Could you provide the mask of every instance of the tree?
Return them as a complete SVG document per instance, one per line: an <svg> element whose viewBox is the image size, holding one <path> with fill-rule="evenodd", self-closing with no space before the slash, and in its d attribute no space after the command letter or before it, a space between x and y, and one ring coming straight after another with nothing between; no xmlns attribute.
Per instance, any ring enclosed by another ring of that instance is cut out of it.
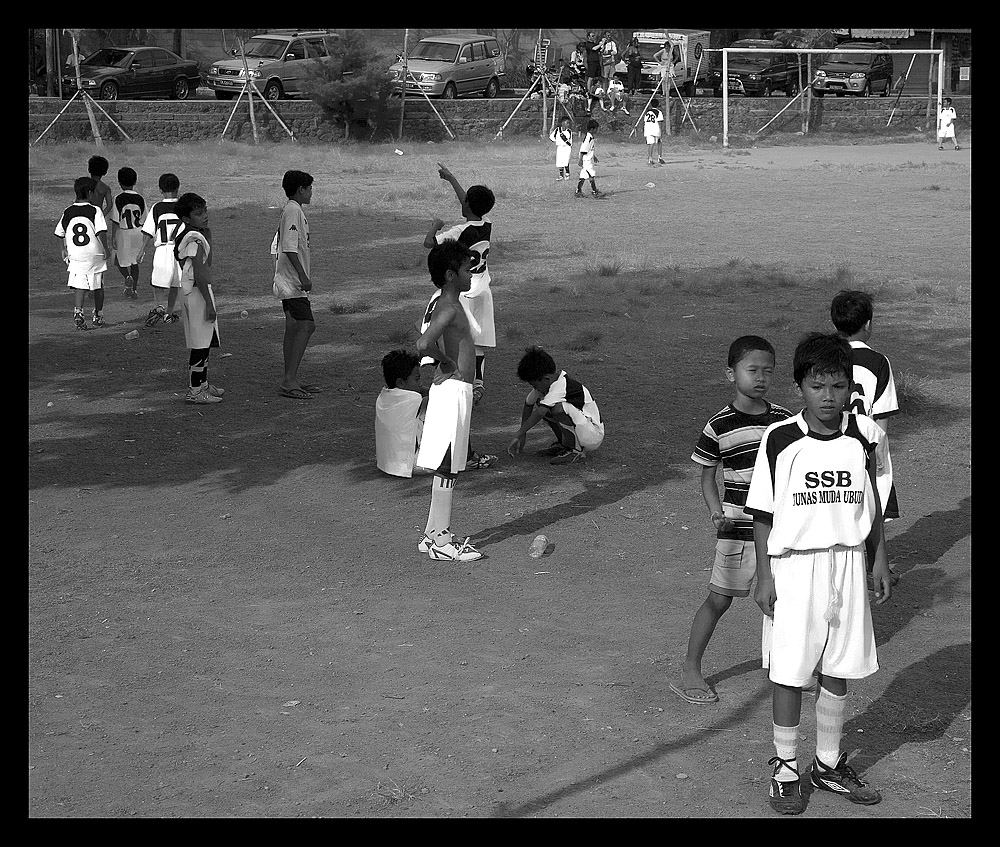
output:
<svg viewBox="0 0 1000 847"><path fill-rule="evenodd" d="M375 131L385 123L388 117L388 104L391 82L386 72L384 59L368 41L362 30L353 29L346 32L341 38L330 43L330 58L318 63L309 73L303 84L305 94L318 103L325 113L334 120L344 122L345 139L350 137L351 123L363 122Z"/></svg>

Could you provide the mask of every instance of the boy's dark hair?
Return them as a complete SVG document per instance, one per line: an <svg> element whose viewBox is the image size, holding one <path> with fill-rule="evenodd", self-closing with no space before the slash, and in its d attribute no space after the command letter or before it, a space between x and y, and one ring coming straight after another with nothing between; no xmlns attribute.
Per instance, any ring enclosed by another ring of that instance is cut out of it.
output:
<svg viewBox="0 0 1000 847"><path fill-rule="evenodd" d="M388 388L396 388L397 379L406 380L412 372L414 367L419 365L419 358L414 354L406 350L398 349L387 353L382 360L382 369L385 382Z"/></svg>
<svg viewBox="0 0 1000 847"><path fill-rule="evenodd" d="M117 177L120 186L132 188L136 185L137 179L137 173L132 167L123 167L118 170Z"/></svg>
<svg viewBox="0 0 1000 847"><path fill-rule="evenodd" d="M796 384L801 386L804 379L811 374L819 375L838 374L843 373L850 381L853 377L852 349L846 339L838 334L810 333L801 340L795 350L793 358L793 377Z"/></svg>
<svg viewBox="0 0 1000 847"><path fill-rule="evenodd" d="M88 176L77 178L74 182L74 189L76 200L81 201L86 200L88 195L96 189L97 181Z"/></svg>
<svg viewBox="0 0 1000 847"><path fill-rule="evenodd" d="M755 351L768 352L773 358L775 354L773 346L764 338L754 335L744 335L733 341L729 348L727 362L728 367L733 368L748 354Z"/></svg>
<svg viewBox="0 0 1000 847"><path fill-rule="evenodd" d="M539 346L525 348L525 352L518 364L517 371L518 378L524 382L533 382L546 375L556 373L556 365L552 356Z"/></svg>
<svg viewBox="0 0 1000 847"><path fill-rule="evenodd" d="M495 203L495 197L493 191L486 186L482 185L472 185L466 192L466 204L471 211L478 216L482 216L488 213L493 207Z"/></svg>
<svg viewBox="0 0 1000 847"><path fill-rule="evenodd" d="M438 288L442 288L446 282L446 272L450 270L457 272L466 258L471 259L474 255L469 247L453 239L449 239L436 245L429 251L427 261L428 268L432 281Z"/></svg>
<svg viewBox="0 0 1000 847"><path fill-rule="evenodd" d="M284 175L282 181L282 187L287 197L291 198L297 191L301 187L307 187L313 184L314 179L312 175L306 172L297 170L289 170Z"/></svg>
<svg viewBox="0 0 1000 847"><path fill-rule="evenodd" d="M952 101L952 98L948 97L944 97L942 101L942 103L949 103L949 105Z"/></svg>
<svg viewBox="0 0 1000 847"><path fill-rule="evenodd" d="M873 307L872 298L866 292L858 290L841 290L832 300L830 313L832 321L837 330L850 337L860 331L873 316Z"/></svg>
<svg viewBox="0 0 1000 847"><path fill-rule="evenodd" d="M174 212L180 218L189 217L193 210L199 208L207 206L206 200L194 192L188 192L179 197L174 208Z"/></svg>
<svg viewBox="0 0 1000 847"><path fill-rule="evenodd" d="M164 173L159 177L158 186L161 192L174 192L178 190L180 183L178 177L172 173Z"/></svg>
<svg viewBox="0 0 1000 847"><path fill-rule="evenodd" d="M105 157L98 155L94 155L88 161L88 170L92 177L101 177L108 173L109 167L108 161Z"/></svg>
<svg viewBox="0 0 1000 847"><path fill-rule="evenodd" d="M659 102L658 98L653 98L650 103L651 107L656 108L658 108L659 104Z"/></svg>
<svg viewBox="0 0 1000 847"><path fill-rule="evenodd" d="M589 131L600 128L599 122L593 119L589 119L585 128Z"/></svg>

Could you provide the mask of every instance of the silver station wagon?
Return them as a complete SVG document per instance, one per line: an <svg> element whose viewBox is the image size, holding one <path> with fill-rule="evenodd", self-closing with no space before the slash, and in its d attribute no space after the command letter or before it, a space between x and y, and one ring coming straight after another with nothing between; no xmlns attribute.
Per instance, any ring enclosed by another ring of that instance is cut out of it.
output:
<svg viewBox="0 0 1000 847"><path fill-rule="evenodd" d="M406 94L424 94L451 99L463 94L479 94L488 98L496 97L505 81L504 63L497 40L490 36L475 34L429 36L419 41L409 53L407 65L408 78L405 82ZM404 85L402 57L388 69L395 93L401 93Z"/></svg>

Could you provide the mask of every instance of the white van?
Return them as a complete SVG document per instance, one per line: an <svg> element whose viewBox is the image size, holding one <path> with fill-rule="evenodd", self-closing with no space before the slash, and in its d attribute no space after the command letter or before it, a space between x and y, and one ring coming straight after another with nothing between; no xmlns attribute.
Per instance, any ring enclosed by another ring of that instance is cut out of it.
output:
<svg viewBox="0 0 1000 847"><path fill-rule="evenodd" d="M637 38L642 58L642 83L645 88L652 89L660 85L659 63L652 57L662 49L664 42L670 42L672 48L675 44L679 49L681 61L675 68L674 80L679 90L686 96L693 92L697 81L695 77L696 71L698 79L706 79L708 75L708 54L703 52L709 48L710 32L706 30L688 29L675 29L677 30L634 31L632 37ZM615 69L615 73L624 83L627 79L627 68L624 62L620 60ZM619 54L624 52L625 46L620 46ZM697 68L700 57L701 67Z"/></svg>

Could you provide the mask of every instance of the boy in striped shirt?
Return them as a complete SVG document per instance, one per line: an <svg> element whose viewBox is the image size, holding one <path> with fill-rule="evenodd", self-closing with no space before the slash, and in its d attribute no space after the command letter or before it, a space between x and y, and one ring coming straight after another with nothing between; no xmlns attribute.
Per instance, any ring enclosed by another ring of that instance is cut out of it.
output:
<svg viewBox="0 0 1000 847"><path fill-rule="evenodd" d="M721 617L731 605L733 597L747 597L756 572L756 559L753 535L753 520L743 511L762 434L771 424L791 417L792 412L763 399L772 381L775 356L772 344L758 336L748 335L736 339L729 348L726 375L736 390L731 403L712 417L703 430L691 458L702 467L701 489L713 523L717 530L716 555L707 597L694 617L680 681L669 683L670 689L687 702L700 705L718 702L718 697L708 686L703 677L701 667L703 655ZM723 469L724 495L720 501L716 478L720 463Z"/></svg>

